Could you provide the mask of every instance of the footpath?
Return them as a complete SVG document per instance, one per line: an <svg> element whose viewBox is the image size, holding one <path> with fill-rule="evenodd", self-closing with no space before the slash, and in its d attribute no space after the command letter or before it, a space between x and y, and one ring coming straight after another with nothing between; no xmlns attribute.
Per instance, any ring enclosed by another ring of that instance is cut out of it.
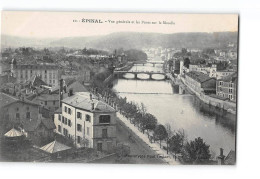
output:
<svg viewBox="0 0 260 179"><path fill-rule="evenodd" d="M131 130L141 139L154 151L158 154L159 157L167 163L171 165L180 165L180 162L176 161L175 160L173 156L169 153L168 155L167 152L167 151L159 147L161 146L157 143L151 143L146 134L144 134L140 131L139 131L137 127L130 123L130 120L127 120L123 115L118 112L117 113L117 117Z"/></svg>

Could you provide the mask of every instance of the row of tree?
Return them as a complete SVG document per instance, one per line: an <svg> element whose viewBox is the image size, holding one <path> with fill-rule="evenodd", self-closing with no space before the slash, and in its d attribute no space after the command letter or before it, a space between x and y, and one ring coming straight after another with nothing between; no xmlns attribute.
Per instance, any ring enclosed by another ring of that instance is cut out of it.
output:
<svg viewBox="0 0 260 179"><path fill-rule="evenodd" d="M146 108L143 104L139 105L132 102L127 102L126 98L119 98L121 109L120 107L120 112L135 125L137 125L140 130L144 133L146 129L149 138L151 142L159 141L161 148L161 141L165 141L167 145L166 149L168 154L169 151L175 155L175 159L178 154L180 154L182 161L189 164L197 163L201 164L204 163L208 163L211 156L209 149L210 146L205 143L202 138L199 137L192 141L187 141L187 137L183 129L176 132L171 130L170 124L163 125L158 123L156 117L151 114L146 112ZM149 132L153 133L150 137Z"/></svg>
<svg viewBox="0 0 260 179"><path fill-rule="evenodd" d="M184 130L172 131L170 124L163 125L158 123L157 118L153 115L147 112L146 106L142 103L139 105L135 103L127 101L127 98L122 98L117 96L112 90L108 89L101 89L96 88L96 92L100 94L105 96L109 96L112 100L114 102L119 106L119 112L129 120L133 124L138 127L139 130L143 132L147 131L147 135L151 142L159 141L161 148L161 144L163 141L166 143L167 147L166 146L167 153L170 152L175 156L179 155L183 163L190 164L208 164L211 156L209 149L210 146L205 143L202 138L198 137L191 141L188 141Z"/></svg>

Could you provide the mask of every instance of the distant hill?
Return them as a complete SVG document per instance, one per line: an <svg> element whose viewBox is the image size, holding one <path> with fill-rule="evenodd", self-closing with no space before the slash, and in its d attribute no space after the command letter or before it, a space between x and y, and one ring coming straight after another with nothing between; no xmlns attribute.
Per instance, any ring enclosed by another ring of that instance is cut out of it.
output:
<svg viewBox="0 0 260 179"><path fill-rule="evenodd" d="M32 46L39 47L43 46L48 47L56 47L85 48L91 48L107 50L111 50L120 48L129 49L138 49L146 47L159 47L157 46L166 47L181 48L185 47L190 48L198 48L217 47L225 45L229 42L233 43L237 43L238 32L226 32L204 33L177 33L171 34L149 33L125 32L121 32L102 36L78 37L71 37L56 39L33 39L8 36L2 36L2 46L10 47L27 46Z"/></svg>

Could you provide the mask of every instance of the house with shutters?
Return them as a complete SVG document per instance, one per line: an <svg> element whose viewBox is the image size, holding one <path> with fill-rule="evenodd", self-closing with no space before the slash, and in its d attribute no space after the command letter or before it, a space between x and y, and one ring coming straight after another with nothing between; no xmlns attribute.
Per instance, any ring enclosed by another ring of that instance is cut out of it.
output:
<svg viewBox="0 0 260 179"><path fill-rule="evenodd" d="M116 145L116 110L112 107L106 103L100 100L95 96L88 92L77 92L72 94L68 97L62 100L61 108L55 112L54 117L54 122L56 127L55 132L68 138L72 140L76 147L87 147L96 149L99 151L112 151Z"/></svg>

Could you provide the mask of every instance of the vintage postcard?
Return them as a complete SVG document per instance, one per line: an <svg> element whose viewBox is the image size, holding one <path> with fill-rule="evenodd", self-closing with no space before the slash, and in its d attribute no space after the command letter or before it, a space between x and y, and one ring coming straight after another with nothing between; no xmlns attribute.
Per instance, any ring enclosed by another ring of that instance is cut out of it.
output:
<svg viewBox="0 0 260 179"><path fill-rule="evenodd" d="M153 13L105 13L81 12L12 11L2 11L1 27L0 92L0 162L45 162L78 163L190 165L236 165L236 140L238 72L238 14L187 14Z"/></svg>

